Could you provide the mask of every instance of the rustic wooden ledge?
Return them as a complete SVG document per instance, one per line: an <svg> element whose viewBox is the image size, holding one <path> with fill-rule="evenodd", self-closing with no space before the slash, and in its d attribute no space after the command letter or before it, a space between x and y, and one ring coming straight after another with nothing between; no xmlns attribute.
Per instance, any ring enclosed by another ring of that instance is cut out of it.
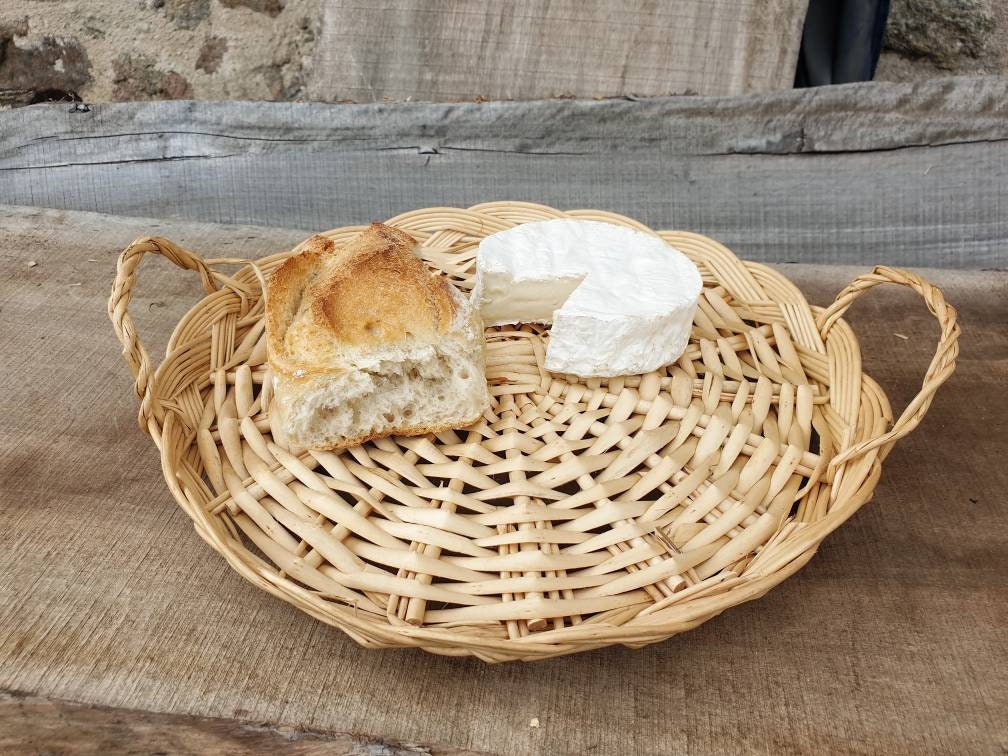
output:
<svg viewBox="0 0 1008 756"><path fill-rule="evenodd" d="M1008 267L1008 82L1007 77L964 77L906 84L870 83L746 96L435 104L416 103L347 105L240 102L159 102L32 106L0 113L0 202L131 215L319 230L386 218L421 206L465 206L496 199L530 200L565 209L597 207L632 216L654 228L692 230L717 238L745 258L773 262L913 265L964 268Z"/></svg>

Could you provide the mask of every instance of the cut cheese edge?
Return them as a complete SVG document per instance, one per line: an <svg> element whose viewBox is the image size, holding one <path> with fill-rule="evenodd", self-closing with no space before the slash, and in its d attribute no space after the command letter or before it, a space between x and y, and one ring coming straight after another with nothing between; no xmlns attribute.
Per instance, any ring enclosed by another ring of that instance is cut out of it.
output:
<svg viewBox="0 0 1008 756"><path fill-rule="evenodd" d="M476 278L471 300L488 326L521 323L552 324L546 358L547 370L587 377L609 377L650 372L677 360L687 345L702 285L700 274L688 258L656 236L613 224L573 219L558 219L524 224L484 238L478 249Z"/></svg>

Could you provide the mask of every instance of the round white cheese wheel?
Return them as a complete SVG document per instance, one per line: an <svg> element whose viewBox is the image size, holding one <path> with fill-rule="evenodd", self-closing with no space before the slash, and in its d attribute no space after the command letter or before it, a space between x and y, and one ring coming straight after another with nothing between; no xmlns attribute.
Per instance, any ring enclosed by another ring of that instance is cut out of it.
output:
<svg viewBox="0 0 1008 756"><path fill-rule="evenodd" d="M688 258L656 236L613 224L573 219L558 219L524 224L482 239L478 250L476 279L472 296L486 326L529 322L551 324L545 367L551 371L587 377L606 377L645 373L676 361L686 347L702 286L700 273Z"/></svg>

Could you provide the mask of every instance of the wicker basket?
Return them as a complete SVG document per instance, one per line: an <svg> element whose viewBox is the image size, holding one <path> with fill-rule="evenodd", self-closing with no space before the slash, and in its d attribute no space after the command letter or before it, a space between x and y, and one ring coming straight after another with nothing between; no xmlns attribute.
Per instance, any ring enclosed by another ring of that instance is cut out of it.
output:
<svg viewBox="0 0 1008 756"><path fill-rule="evenodd" d="M826 309L810 306L793 284L764 265L740 261L725 247L696 233L660 232L660 236L689 256L700 269L705 286L688 350L676 364L648 375L602 380L550 374L543 367L547 331L537 327L487 329L487 372L494 399L490 414L472 428L425 437L389 438L337 453L284 449L271 436L261 282L290 252L257 260L205 260L160 238L139 239L122 252L108 310L136 383L141 425L159 447L166 483L203 538L244 578L370 647L406 646L492 661L540 659L619 643L636 648L690 629L733 606L760 596L805 565L823 539L871 497L889 448L918 424L938 387L953 373L959 332L955 311L936 288L909 272L882 267L858 278ZM858 342L841 315L858 296L881 282L908 286L920 294L941 325L941 338L920 392L894 424L885 394L862 370ZM597 211L562 212L539 205L500 201L463 210L432 207L387 220L418 238L423 258L468 290L480 238L523 222L566 216L644 227L624 217ZM207 294L176 326L161 366L154 368L127 312L138 263L150 251L200 275ZM363 229L354 226L326 233L340 245ZM245 265L233 276L218 269L237 262Z"/></svg>

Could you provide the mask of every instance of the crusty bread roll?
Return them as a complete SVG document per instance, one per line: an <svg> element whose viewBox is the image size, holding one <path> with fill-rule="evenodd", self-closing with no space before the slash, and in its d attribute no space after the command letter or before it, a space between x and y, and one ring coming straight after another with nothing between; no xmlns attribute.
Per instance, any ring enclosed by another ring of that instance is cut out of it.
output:
<svg viewBox="0 0 1008 756"><path fill-rule="evenodd" d="M342 249L321 235L310 238L272 274L267 287L266 324L269 360L273 375L274 395L270 413L275 435L293 445L316 449L336 449L393 434L414 435L468 426L477 421L490 404L484 372L484 331L478 314L445 276L431 273L412 251L417 241L400 230L376 222Z"/></svg>

